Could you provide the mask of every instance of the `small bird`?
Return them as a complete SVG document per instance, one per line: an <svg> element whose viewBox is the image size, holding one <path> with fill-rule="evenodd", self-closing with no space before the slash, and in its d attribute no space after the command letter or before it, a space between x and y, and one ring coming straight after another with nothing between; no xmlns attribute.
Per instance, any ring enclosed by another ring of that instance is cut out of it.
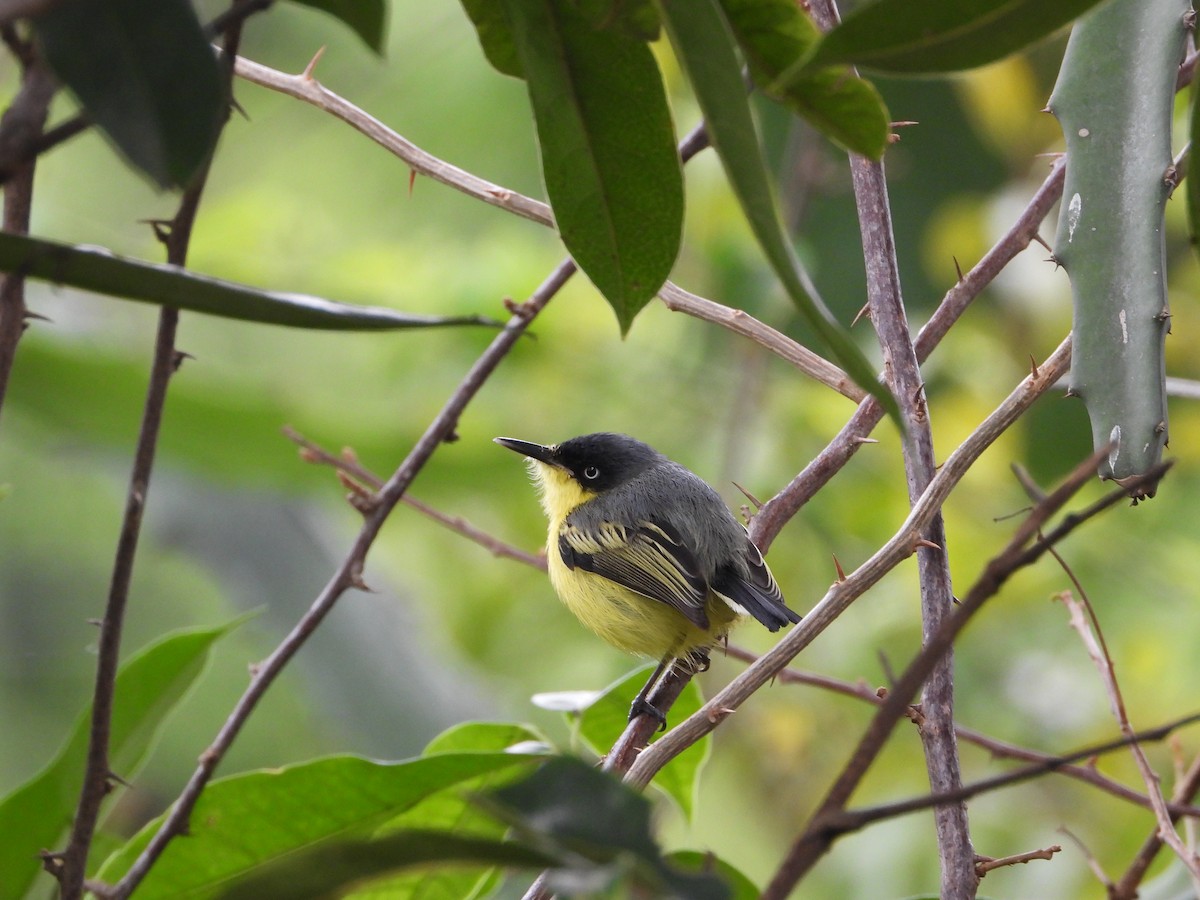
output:
<svg viewBox="0 0 1200 900"><path fill-rule="evenodd" d="M621 650L658 659L660 665L635 702L630 718L646 712L665 722L664 715L646 702L646 696L669 664L678 659L698 672L707 666L707 652L746 614L773 632L802 618L788 607L759 550L715 490L694 473L640 441L619 433L594 433L548 446L507 437L495 437L495 442L527 457L549 522L547 561L551 582L565 605L598 636Z"/></svg>

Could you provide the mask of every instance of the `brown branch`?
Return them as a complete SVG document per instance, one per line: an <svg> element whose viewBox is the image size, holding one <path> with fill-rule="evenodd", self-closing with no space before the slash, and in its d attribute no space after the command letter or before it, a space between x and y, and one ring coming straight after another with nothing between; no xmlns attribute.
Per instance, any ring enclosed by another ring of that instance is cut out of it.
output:
<svg viewBox="0 0 1200 900"><path fill-rule="evenodd" d="M22 64L21 86L9 107L0 118L0 155L8 146L36 139L43 131L50 102L57 89L57 82L37 53L33 43L25 43L9 25L3 29L5 41ZM26 326L27 314L24 287L25 280L22 273L14 271L6 275L0 288L0 410L2 410L19 342ZM30 162L21 166L4 186L3 230L8 233L27 234L29 229L35 164Z"/></svg>
<svg viewBox="0 0 1200 900"><path fill-rule="evenodd" d="M1094 466L1107 450L1103 448L1076 467L1060 486L1034 507L1016 531L1006 548L989 562L981 575L961 602L945 620L937 632L928 639L880 706L846 765L827 793L805 830L796 840L763 895L764 900L781 900L830 847L839 834L841 817L846 816L845 805L876 758L897 722L904 717L911 698L925 681L937 660L986 601L996 594L1013 573L1039 559L1049 546L1044 538L1039 538L1027 549L1026 544L1040 533L1042 525L1053 515L1086 483L1094 477ZM1151 478L1161 478L1167 466L1163 466L1136 480L1138 484L1120 487L1119 492L1126 497ZM958 800L960 793L953 791L939 795L938 803Z"/></svg>
<svg viewBox="0 0 1200 900"><path fill-rule="evenodd" d="M543 571L547 570L544 554L529 553L503 541L473 525L462 517L448 515L405 493L401 498L401 502L450 530L485 548L495 556L512 559ZM340 456L330 453L315 443L305 438L293 429L285 426L282 430L285 436L302 448L301 453L303 459L311 463L328 465L376 490L383 486L383 480L361 465L353 455L345 451Z"/></svg>
<svg viewBox="0 0 1200 900"><path fill-rule="evenodd" d="M363 527L335 573L288 635L256 669L253 678L208 749L200 757L199 764L161 826L123 878L108 893L113 900L125 900L138 885L174 837L184 833L196 802L263 695L348 589L361 586L366 557L383 524L412 481L442 443L454 432L460 415L527 328L529 324L577 270L571 261L562 262L524 304L514 307L512 317L477 360L402 463L374 497L374 502L366 509Z"/></svg>
<svg viewBox="0 0 1200 900"><path fill-rule="evenodd" d="M1145 743L1163 740L1182 727L1200 722L1200 713L1192 713L1143 732L1136 732L1102 743L1088 746L1061 756L1049 756L1036 763L971 783L945 794L931 794L854 810L836 809L820 819L820 825L829 840L863 828L870 824L924 810L949 802L958 802L988 793L1055 772L1062 767Z"/></svg>
<svg viewBox="0 0 1200 900"><path fill-rule="evenodd" d="M979 878L984 877L988 872L999 868L1022 864L1035 860L1051 860L1054 855L1062 851L1062 847L1058 845L1052 845L1049 847L1024 853L999 858L977 857L976 864L976 873Z"/></svg>

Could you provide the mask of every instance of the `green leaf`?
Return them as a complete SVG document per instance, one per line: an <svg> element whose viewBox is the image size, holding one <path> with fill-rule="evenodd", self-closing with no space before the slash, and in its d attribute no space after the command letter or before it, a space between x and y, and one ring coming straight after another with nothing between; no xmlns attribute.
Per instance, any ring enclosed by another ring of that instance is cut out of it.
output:
<svg viewBox="0 0 1200 900"><path fill-rule="evenodd" d="M579 759L556 756L525 778L489 794L485 801L513 824L517 840L546 849L564 860L579 856L599 866L588 867L572 866L548 874L548 887L561 894L573 894L589 887L594 890L597 878L629 877L652 896L696 900L726 900L730 890L712 875L685 873L667 865L651 832L649 801L609 773L599 771Z"/></svg>
<svg viewBox="0 0 1200 900"><path fill-rule="evenodd" d="M818 44L802 68L809 71L832 64L851 63L882 72L904 75L958 71L974 68L1000 59L1046 37L1096 5L1101 0L929 0L878 0L851 13Z"/></svg>
<svg viewBox="0 0 1200 900"><path fill-rule="evenodd" d="M580 734L593 750L600 754L606 754L626 728L631 704L648 677L652 667L642 667L612 685L587 706L580 717ZM689 819L693 814L700 773L711 752L711 735L708 735L674 758L656 774L652 782L674 800ZM669 712L671 720L680 721L697 711L703 703L698 686L692 681L687 685Z"/></svg>
<svg viewBox="0 0 1200 900"><path fill-rule="evenodd" d="M194 273L178 266L150 263L121 257L101 248L78 247L5 232L0 233L0 271L18 271L29 277L130 300L190 310L233 319L322 330L387 330L455 325L498 325L493 320L475 316L427 316L402 313L383 308L350 306L307 295L262 290Z"/></svg>
<svg viewBox="0 0 1200 900"><path fill-rule="evenodd" d="M480 751L490 752L510 751L515 747L523 749L532 745L548 747L548 741L544 735L526 726L514 723L468 722L453 726L432 739L423 752L423 757L441 753Z"/></svg>
<svg viewBox="0 0 1200 900"><path fill-rule="evenodd" d="M667 859L681 868L690 871L710 873L715 872L731 889L732 893L729 900L757 900L761 895L759 888L743 873L724 860L707 853L696 851L678 851L669 855Z"/></svg>
<svg viewBox="0 0 1200 900"><path fill-rule="evenodd" d="M217 628L182 631L166 637L134 654L121 667L117 677L110 743L111 770L125 779L133 778L148 755L164 722L202 672L211 644L241 623L241 619ZM76 724L66 744L41 772L0 801L0 900L15 900L23 895L42 868L37 855L42 849L56 849L72 821L86 760L91 715L90 705Z"/></svg>
<svg viewBox="0 0 1200 900"><path fill-rule="evenodd" d="M844 148L873 159L880 159L886 147L890 130L888 113L874 84L856 75L847 66L835 66L793 79L785 88L775 86L779 77L799 60L803 59L820 38L820 32L793 0L721 0L721 5L749 64L756 83L770 96L786 105Z"/></svg>
<svg viewBox="0 0 1200 900"><path fill-rule="evenodd" d="M500 73L524 79L524 73L518 53L512 29L502 3L491 0L460 0L468 17L474 26L482 49L489 63Z"/></svg>
<svg viewBox="0 0 1200 900"><path fill-rule="evenodd" d="M341 21L355 32L365 44L378 54L383 55L387 36L386 23L387 6L385 0L292 0L295 2L328 13Z"/></svg>
<svg viewBox="0 0 1200 900"><path fill-rule="evenodd" d="M382 839L341 841L304 849L265 867L254 875L217 894L223 900L316 900L333 896L344 897L342 891L370 878L413 867L450 864L484 866L536 867L541 868L556 862L554 857L517 843L438 832L409 831L396 833ZM364 892L369 896L372 889L368 886Z"/></svg>
<svg viewBox="0 0 1200 900"><path fill-rule="evenodd" d="M679 251L683 212L682 175L666 96L652 52L645 43L611 31L596 30L565 0L503 0L526 79L537 127L544 181L562 240L572 256L612 306L623 334L665 281Z"/></svg>
<svg viewBox="0 0 1200 900"><path fill-rule="evenodd" d="M704 113L709 136L720 157L733 190L765 255L799 311L829 346L835 358L857 384L877 398L890 415L899 423L899 407L847 332L827 310L797 258L783 228L752 117L730 31L715 0L660 0L659 5L669 36Z"/></svg>
<svg viewBox="0 0 1200 900"><path fill-rule="evenodd" d="M184 187L213 150L226 104L226 90L213 52L189 0L76 0L54 4L33 23L48 63L79 100L84 109L129 160L162 187Z"/></svg>
<svg viewBox="0 0 1200 900"><path fill-rule="evenodd" d="M211 897L235 878L244 877L273 862L322 841L361 837L428 797L486 774L528 764L539 756L500 752L442 754L389 765L353 756L337 756L278 769L236 775L212 782L199 800L191 818L189 838L172 842L137 891L138 899ZM120 879L160 826L161 818L150 823L104 863L96 877L106 882Z"/></svg>

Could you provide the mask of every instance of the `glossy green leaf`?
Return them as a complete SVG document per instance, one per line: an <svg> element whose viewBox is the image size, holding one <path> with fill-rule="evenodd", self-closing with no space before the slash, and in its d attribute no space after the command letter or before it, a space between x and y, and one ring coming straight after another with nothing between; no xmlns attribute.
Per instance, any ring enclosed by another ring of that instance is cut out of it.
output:
<svg viewBox="0 0 1200 900"><path fill-rule="evenodd" d="M498 841L504 836L507 826L481 811L469 798L476 793L498 787L512 778L517 770L503 769L463 782L452 790L438 792L387 823L374 833L373 837L385 837L396 831L436 830L463 838ZM499 881L502 873L496 868L481 869L486 861L478 861L475 865L437 866L378 878L345 894L345 898L386 898L390 900L463 900L475 896L481 896ZM548 746L543 736L521 725L509 723L468 722L453 727L434 738L424 750L423 755L462 752L543 752Z"/></svg>
<svg viewBox="0 0 1200 900"><path fill-rule="evenodd" d="M364 881L403 869L442 865L541 868L558 862L555 857L520 844L496 838L467 837L445 832L405 831L374 840L343 840L302 849L265 867L259 872L216 894L222 900L318 900L335 896L341 897ZM369 885L363 889L366 896L372 895ZM398 896L388 891L389 899Z"/></svg>
<svg viewBox="0 0 1200 900"><path fill-rule="evenodd" d="M651 672L651 667L642 667L612 685L584 709L580 717L579 733L594 751L602 755L608 752L627 726L630 706ZM688 748L665 765L655 776L652 783L673 799L690 820L693 813L700 773L711 752L711 734ZM698 710L703 702L697 684L693 681L686 686L668 714L669 721L681 721Z"/></svg>
<svg viewBox="0 0 1200 900"><path fill-rule="evenodd" d="M731 32L715 0L660 0L660 9L671 41L703 110L710 139L720 157L734 193L765 256L800 312L829 346L835 359L862 388L875 396L898 423L899 411L895 400L877 378L876 373L846 331L825 308L788 239L780 217L747 98Z"/></svg>
<svg viewBox="0 0 1200 900"><path fill-rule="evenodd" d="M805 56L820 38L820 31L793 0L720 0L723 10L749 64L756 83L770 96L786 105L844 148L874 159L880 158L886 148L890 130L888 114L881 97L872 83L856 75L846 66L835 66L793 79L785 88L775 85L780 76Z"/></svg>
<svg viewBox="0 0 1200 900"><path fill-rule="evenodd" d="M518 839L544 847L558 847L563 860L576 855L597 864L599 868L573 866L548 873L548 887L561 894L574 895L586 884L594 891L596 877L629 877L647 896L688 898L692 900L727 900L730 891L716 876L679 871L666 863L652 833L649 801L615 777L572 757L555 757L524 778L488 795L487 801L514 825L514 833Z"/></svg>
<svg viewBox="0 0 1200 900"><path fill-rule="evenodd" d="M518 78L524 78L524 71L518 54L514 36L502 3L491 0L460 0L465 12L475 28L482 50L489 63L499 72Z"/></svg>
<svg viewBox="0 0 1200 900"><path fill-rule="evenodd" d="M173 841L136 893L139 899L212 897L232 881L319 842L347 838L365 838L374 829L432 795L485 774L528 764L539 757L505 752L440 754L390 765L353 756L337 756L278 769L241 774L212 782L202 795L192 815L189 838ZM113 882L122 876L162 823L160 818L150 823L102 865L98 878Z"/></svg>
<svg viewBox="0 0 1200 900"><path fill-rule="evenodd" d="M803 68L809 71L826 65L848 63L888 73L906 75L957 71L974 68L1000 59L1048 36L1097 4L1100 0L921 0L878 0L851 13L818 44Z"/></svg>
<svg viewBox="0 0 1200 900"><path fill-rule="evenodd" d="M162 187L183 187L213 150L226 102L226 90L212 49L189 0L76 0L53 4L33 24L47 61L94 121L129 160Z"/></svg>
<svg viewBox="0 0 1200 900"><path fill-rule="evenodd" d="M368 47L381 55L384 51L387 37L386 24L387 6L385 0L293 0L293 2L323 11L337 18L354 31Z"/></svg>
<svg viewBox="0 0 1200 900"><path fill-rule="evenodd" d="M615 32L594 29L567 0L503 0L514 34L535 117L545 185L560 236L571 255L612 306L623 333L666 280L679 250L683 212L682 175L666 96L654 56L645 43Z"/></svg>
<svg viewBox="0 0 1200 900"><path fill-rule="evenodd" d="M5 232L0 234L0 271L21 271L25 276L129 300L179 308L234 319L320 330L388 330L456 325L498 325L492 320L475 316L429 316L408 314L377 307L355 307L307 295L262 290L202 275L180 267L124 258L101 248L78 247Z"/></svg>
<svg viewBox="0 0 1200 900"><path fill-rule="evenodd" d="M111 769L126 780L132 779L150 752L165 721L202 672L212 644L236 626L237 622L216 628L184 631L168 636L134 654L121 667L117 677L110 746ZM57 849L70 826L81 787L87 751L91 715L89 706L76 724L66 744L41 772L0 801L0 900L14 900L23 896L43 868L36 854L45 849Z"/></svg>

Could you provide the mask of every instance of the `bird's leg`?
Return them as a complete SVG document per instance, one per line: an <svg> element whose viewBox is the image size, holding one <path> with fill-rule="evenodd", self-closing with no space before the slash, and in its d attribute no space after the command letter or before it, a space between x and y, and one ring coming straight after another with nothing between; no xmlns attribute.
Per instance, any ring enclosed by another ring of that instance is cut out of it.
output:
<svg viewBox="0 0 1200 900"><path fill-rule="evenodd" d="M629 715L629 722L643 715L649 715L660 723L659 731L666 729L666 715L660 710L649 702L647 698L653 688L657 684L674 660L673 656L666 656L660 662L644 686L639 692L632 703Z"/></svg>

